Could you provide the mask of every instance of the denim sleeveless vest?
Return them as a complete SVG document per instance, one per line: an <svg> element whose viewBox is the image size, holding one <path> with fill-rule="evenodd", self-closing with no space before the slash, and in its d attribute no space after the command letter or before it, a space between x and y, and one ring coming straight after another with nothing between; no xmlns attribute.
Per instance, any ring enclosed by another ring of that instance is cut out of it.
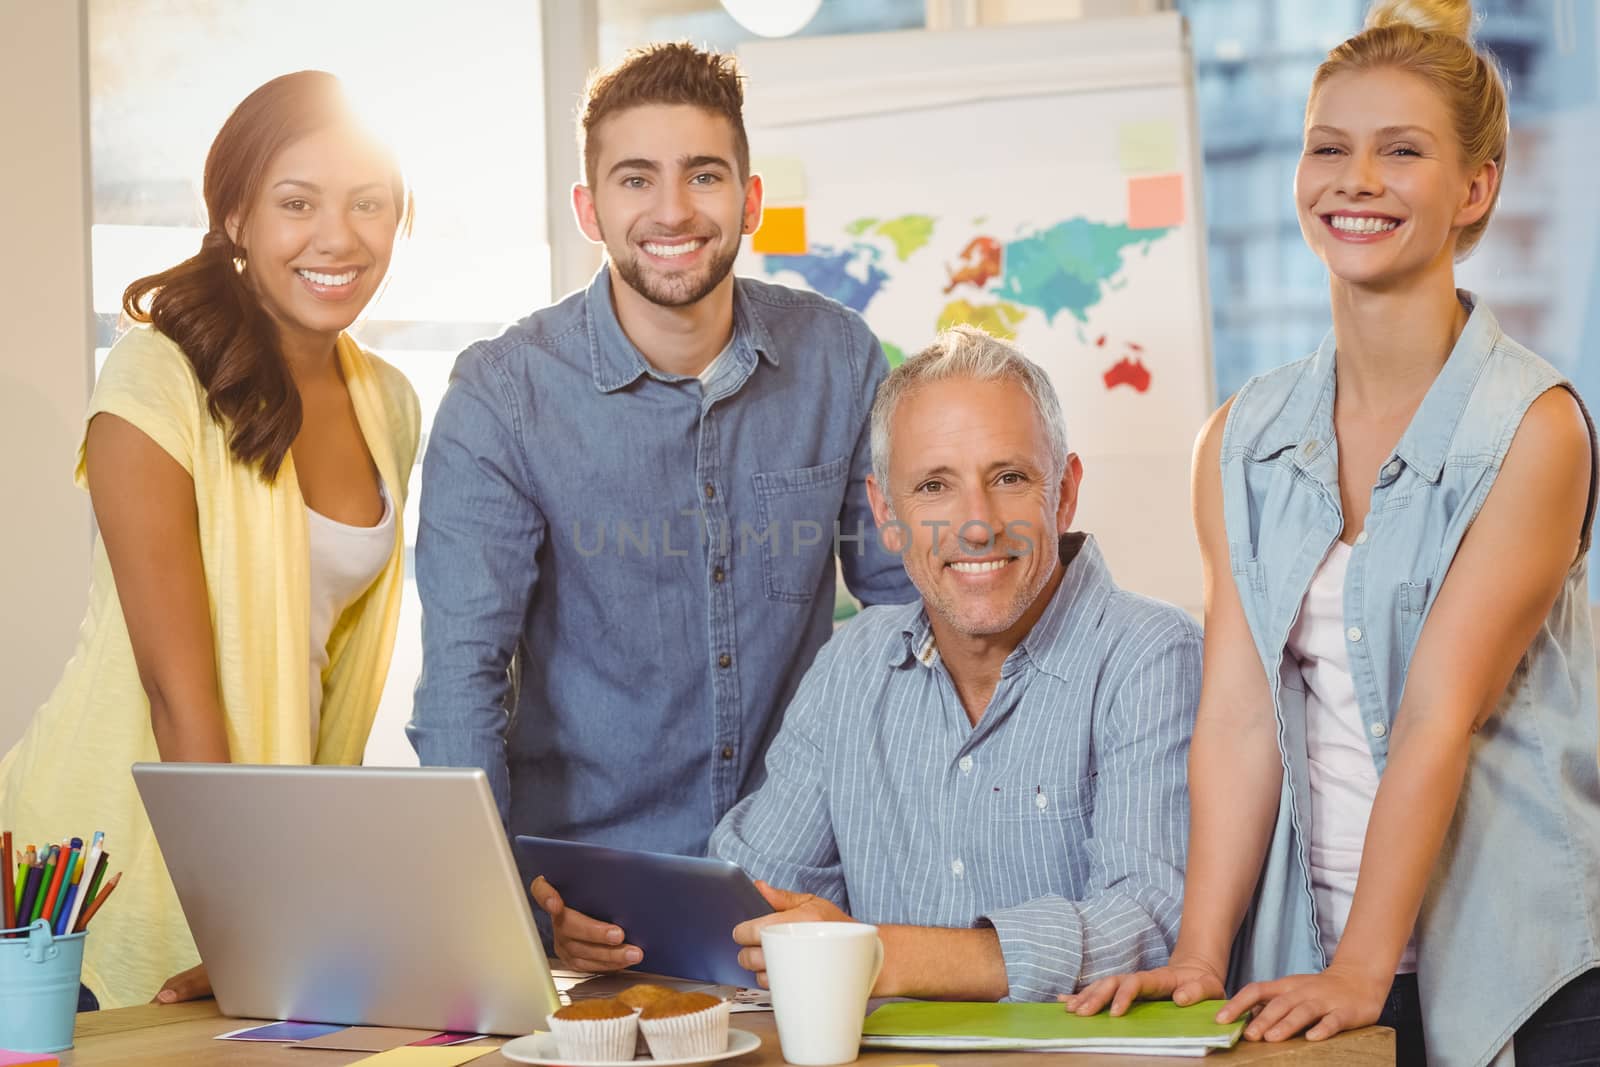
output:
<svg viewBox="0 0 1600 1067"><path fill-rule="evenodd" d="M1517 666L1495 714L1474 737L1465 783L1418 918L1419 986L1430 1062L1448 1067L1511 1063L1511 1038L1520 1024L1566 981L1600 964L1600 717L1585 563L1596 496L1593 476L1580 552L1550 613ZM1307 862L1310 809L1304 685L1285 643L1313 574L1343 527L1334 427L1335 347L1331 332L1314 355L1253 379L1239 391L1227 420L1221 449L1222 489L1231 567L1255 645L1272 686L1285 776L1277 821L1254 901L1235 944L1229 987L1324 968ZM1382 773L1412 654L1454 555L1494 483L1521 419L1534 400L1551 387L1572 388L1553 367L1505 336L1486 307L1461 291L1470 320L1374 485L1367 525L1354 544L1345 585L1346 648L1374 764Z"/></svg>

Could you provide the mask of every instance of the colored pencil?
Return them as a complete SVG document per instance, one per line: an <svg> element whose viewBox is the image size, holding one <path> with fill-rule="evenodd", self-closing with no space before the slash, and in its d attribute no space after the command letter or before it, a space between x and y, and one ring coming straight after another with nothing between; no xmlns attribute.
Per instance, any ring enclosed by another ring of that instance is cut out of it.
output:
<svg viewBox="0 0 1600 1067"><path fill-rule="evenodd" d="M16 905L14 913L14 922L19 926L24 925L24 916L22 911L21 900L28 869L32 867L35 861L35 847L30 844L26 848L21 861L18 865L14 890L16 897Z"/></svg>
<svg viewBox="0 0 1600 1067"><path fill-rule="evenodd" d="M70 864L70 844L66 840L54 849L55 869L47 878L47 887L42 900L39 913L35 918L43 918L53 925L54 919L54 909L62 886Z"/></svg>
<svg viewBox="0 0 1600 1067"><path fill-rule="evenodd" d="M83 865L79 880L78 890L71 904L62 928L66 934L72 932L83 906L92 894L92 884L100 866L102 851L103 834L96 831Z"/></svg>
<svg viewBox="0 0 1600 1067"><path fill-rule="evenodd" d="M30 867L25 883L21 906L18 913L18 925L29 925L22 916L31 915L42 878L43 870L41 866L35 865Z"/></svg>
<svg viewBox="0 0 1600 1067"><path fill-rule="evenodd" d="M54 878L55 871L59 863L59 850L58 846L51 845L42 866L42 876L40 886L32 908L28 912L28 921L29 925L40 917L50 885Z"/></svg>
<svg viewBox="0 0 1600 1067"><path fill-rule="evenodd" d="M109 851L102 850L97 868L93 873L93 878L86 892L88 899L85 904L95 898L104 875L109 863Z"/></svg>
<svg viewBox="0 0 1600 1067"><path fill-rule="evenodd" d="M69 842L62 842L61 865L62 873L58 876L59 888L49 901L45 912L42 916L50 923L53 931L57 922L68 891L73 881L73 873L81 858L81 839L74 838Z"/></svg>
<svg viewBox="0 0 1600 1067"><path fill-rule="evenodd" d="M74 933L82 931L101 907L120 881L121 873L120 871L108 881L100 892L84 910Z"/></svg>
<svg viewBox="0 0 1600 1067"><path fill-rule="evenodd" d="M75 888L81 876L81 866L84 856L82 839L75 837L70 840L71 847L68 857L65 875L62 880L60 890L54 901L54 906L49 916L53 932L58 927L63 916L69 895Z"/></svg>
<svg viewBox="0 0 1600 1067"><path fill-rule="evenodd" d="M64 889L56 909L56 916L52 928L54 933L59 936L67 933L67 921L80 892L84 860L84 852L78 850L70 873L68 883Z"/></svg>
<svg viewBox="0 0 1600 1067"><path fill-rule="evenodd" d="M0 836L0 854L3 854L3 866L0 866L0 875L3 875L3 909L3 929L11 929L15 917L13 854L13 841L11 831L4 831Z"/></svg>

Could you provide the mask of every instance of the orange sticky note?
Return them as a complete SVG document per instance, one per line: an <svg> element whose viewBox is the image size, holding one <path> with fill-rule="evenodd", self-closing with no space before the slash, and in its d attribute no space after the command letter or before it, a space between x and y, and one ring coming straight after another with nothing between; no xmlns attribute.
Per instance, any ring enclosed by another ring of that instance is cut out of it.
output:
<svg viewBox="0 0 1600 1067"><path fill-rule="evenodd" d="M1185 218L1183 177L1180 173L1147 177L1137 177L1128 179L1128 226L1133 230L1164 228L1180 225Z"/></svg>
<svg viewBox="0 0 1600 1067"><path fill-rule="evenodd" d="M801 206L765 207L761 225L752 235L751 250L756 253L801 255L808 251L805 223L805 208Z"/></svg>

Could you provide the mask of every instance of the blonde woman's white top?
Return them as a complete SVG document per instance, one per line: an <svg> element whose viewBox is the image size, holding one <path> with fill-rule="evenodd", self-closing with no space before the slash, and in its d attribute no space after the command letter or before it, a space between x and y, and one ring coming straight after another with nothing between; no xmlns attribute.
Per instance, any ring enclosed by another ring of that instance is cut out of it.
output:
<svg viewBox="0 0 1600 1067"><path fill-rule="evenodd" d="M1337 539L1312 579L1288 639L1288 651L1296 657L1305 686L1306 737L1311 805L1309 844L1310 871L1320 939L1325 955L1332 960L1351 911L1369 817L1380 780L1369 746L1350 669L1344 609L1344 586L1351 548ZM1414 936L1407 944L1396 973L1413 973L1416 969L1416 946Z"/></svg>

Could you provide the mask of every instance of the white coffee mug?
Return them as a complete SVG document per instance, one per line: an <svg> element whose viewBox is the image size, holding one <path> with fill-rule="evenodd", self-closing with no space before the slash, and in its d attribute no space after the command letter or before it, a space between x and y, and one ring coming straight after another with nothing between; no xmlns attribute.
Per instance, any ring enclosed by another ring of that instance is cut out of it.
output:
<svg viewBox="0 0 1600 1067"><path fill-rule="evenodd" d="M782 1053L788 1063L810 1067L848 1063L857 1058L867 1000L883 966L883 950L876 926L851 922L802 922L768 926L761 931L761 941Z"/></svg>

